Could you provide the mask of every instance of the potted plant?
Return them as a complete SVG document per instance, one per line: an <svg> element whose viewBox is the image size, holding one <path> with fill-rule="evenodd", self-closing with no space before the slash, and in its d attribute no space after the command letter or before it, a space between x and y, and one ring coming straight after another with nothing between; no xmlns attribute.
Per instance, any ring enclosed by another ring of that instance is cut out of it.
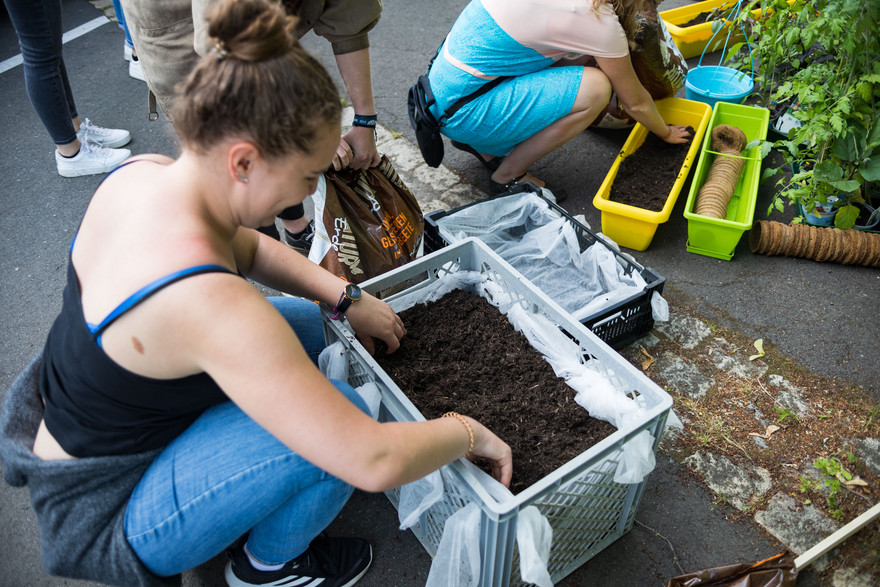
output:
<svg viewBox="0 0 880 587"><path fill-rule="evenodd" d="M880 3L854 0L797 0L790 6L786 0L754 0L743 12L758 5L775 8L775 12L751 24L746 32L756 64L756 78L760 87L755 99L771 106L798 103L798 110L792 114L798 121L787 130L787 136L772 143L796 173L778 180L779 190L770 207L782 211L785 204L800 206L807 215L833 200L834 225L839 228L852 228L859 212L854 203L866 201L865 183L880 181L880 127L876 106L880 96L880 36L876 35L880 20ZM779 174L782 168L765 170L765 176Z"/></svg>

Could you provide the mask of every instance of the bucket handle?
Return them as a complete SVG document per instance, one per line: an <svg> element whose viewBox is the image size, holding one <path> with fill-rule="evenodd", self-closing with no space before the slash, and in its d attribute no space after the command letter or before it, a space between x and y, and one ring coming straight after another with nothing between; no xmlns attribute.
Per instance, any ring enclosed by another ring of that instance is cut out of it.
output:
<svg viewBox="0 0 880 587"><path fill-rule="evenodd" d="M748 37L745 33L744 27L741 22L740 26L749 51L751 67L751 78L754 79L754 63L753 54ZM721 25L712 36L701 54L697 67L701 66L703 58L708 48L712 43L717 35L725 28L725 25ZM737 0L736 4L728 13L724 19L725 23L730 23L730 14L739 13L743 0ZM732 31L732 27L730 27L727 33L722 53L722 64L727 51L727 47ZM713 79L718 73L717 69L713 75Z"/></svg>

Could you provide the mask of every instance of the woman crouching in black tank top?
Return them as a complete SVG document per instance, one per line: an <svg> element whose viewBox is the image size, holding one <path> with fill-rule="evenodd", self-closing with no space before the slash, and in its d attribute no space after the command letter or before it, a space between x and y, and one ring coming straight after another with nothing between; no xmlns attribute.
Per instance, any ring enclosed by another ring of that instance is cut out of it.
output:
<svg viewBox="0 0 880 587"><path fill-rule="evenodd" d="M106 178L93 197L73 245L62 310L49 335L44 352L28 373L39 374L39 394L19 396L24 404L37 397L35 410L8 408L22 421L35 416L33 451L3 451L5 472L29 482L41 527L45 561L50 572L120 584L153 583L204 563L237 541L225 573L229 585L252 585L324 578L324 585L352 585L366 572L373 555L365 540L322 535L356 487L375 493L413 481L466 454L489 459L501 483L508 484L512 473L511 449L477 421L461 415L418 423L377 423L369 414L365 403L347 383L327 380L314 363L324 344L317 301L340 311L367 345L376 337L395 352L405 331L401 320L384 302L347 284L292 250L255 230L314 192L340 141L340 98L329 75L291 36L292 21L279 6L264 0L229 0L215 5L208 18L212 49L188 77L173 120L183 148L177 160L160 155L140 155ZM243 277L295 296L267 299Z"/></svg>

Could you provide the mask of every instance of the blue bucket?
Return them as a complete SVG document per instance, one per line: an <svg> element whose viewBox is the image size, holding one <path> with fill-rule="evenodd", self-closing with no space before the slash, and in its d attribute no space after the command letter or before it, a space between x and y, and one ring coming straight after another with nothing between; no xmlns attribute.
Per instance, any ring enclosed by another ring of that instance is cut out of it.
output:
<svg viewBox="0 0 880 587"><path fill-rule="evenodd" d="M752 50L744 29L741 25L743 35L745 36L751 63L751 73L747 74L735 69L719 65L713 66L702 66L702 61L706 51L720 31L725 30L725 26L719 27L713 34L709 42L700 57L697 67L689 70L686 76L686 99L704 102L714 108L715 102L726 102L736 104L741 104L754 88L754 67ZM741 10L743 0L738 0L735 7L725 17L724 25L728 25L730 15L737 13ZM728 31L722 51L722 56L727 55L727 47L734 27L727 27Z"/></svg>
<svg viewBox="0 0 880 587"><path fill-rule="evenodd" d="M752 76L732 68L721 66L699 66L687 72L686 81L686 99L701 101L714 107L715 102L725 102L740 104L753 91L754 83Z"/></svg>

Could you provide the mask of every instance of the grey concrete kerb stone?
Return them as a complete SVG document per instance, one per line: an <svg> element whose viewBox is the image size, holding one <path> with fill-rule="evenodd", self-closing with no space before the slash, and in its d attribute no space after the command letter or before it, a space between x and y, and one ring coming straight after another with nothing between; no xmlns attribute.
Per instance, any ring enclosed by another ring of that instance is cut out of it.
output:
<svg viewBox="0 0 880 587"><path fill-rule="evenodd" d="M703 375L698 367L671 353L665 353L657 359L659 374L663 377L669 386L695 400L703 398L715 382L713 378Z"/></svg>
<svg viewBox="0 0 880 587"><path fill-rule="evenodd" d="M856 570L851 568L837 569L832 576L832 587L874 587L877 585L873 581L870 576L864 573L860 573Z"/></svg>
<svg viewBox="0 0 880 587"><path fill-rule="evenodd" d="M767 379L769 384L778 391L775 400L785 408L795 413L799 417L805 417L811 414L811 407L807 401L803 399L806 391L796 386L780 375L776 374L770 374Z"/></svg>
<svg viewBox="0 0 880 587"><path fill-rule="evenodd" d="M717 368L744 379L755 379L761 377L767 372L768 368L767 364L759 360L753 361L749 360L747 353L737 351L728 341L723 338L714 338L714 345L707 348L707 353L711 361Z"/></svg>
<svg viewBox="0 0 880 587"><path fill-rule="evenodd" d="M673 310L670 310L670 318L668 322L655 324L655 328L662 333L671 339L679 343L683 347L687 349L694 349L707 336L711 333L709 327L702 321L692 317L679 314Z"/></svg>
<svg viewBox="0 0 880 587"><path fill-rule="evenodd" d="M770 473L761 467L748 467L736 464L724 456L698 452L684 459L684 463L702 475L706 483L716 494L725 498L735 507L742 510L754 499L762 496L772 488L772 481Z"/></svg>
<svg viewBox="0 0 880 587"><path fill-rule="evenodd" d="M754 517L758 523L797 554L803 553L839 528L839 524L826 516L817 508L812 505L801 506L797 504L793 498L785 494L779 493L771 498L766 509L757 513Z"/></svg>
<svg viewBox="0 0 880 587"><path fill-rule="evenodd" d="M872 438L860 439L853 441L854 448L859 458L861 458L867 467L872 470L875 474L880 475L880 439Z"/></svg>

